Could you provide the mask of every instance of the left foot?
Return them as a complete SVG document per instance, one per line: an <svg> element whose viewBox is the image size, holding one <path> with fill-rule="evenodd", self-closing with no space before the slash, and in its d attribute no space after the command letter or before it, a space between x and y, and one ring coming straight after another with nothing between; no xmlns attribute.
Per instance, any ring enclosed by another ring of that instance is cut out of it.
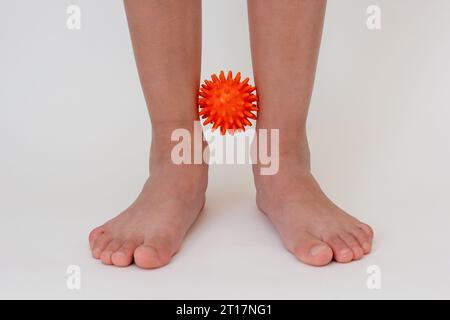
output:
<svg viewBox="0 0 450 320"><path fill-rule="evenodd" d="M280 156L280 171L274 175L259 175L259 168L255 164L255 181L257 192L257 204L259 209L267 215L280 234L286 248L300 260L305 263L316 266L326 265L334 259L338 262L344 263L360 259L371 250L373 235L371 227L345 212L335 205L323 192L309 170L309 166L302 166L300 160L287 157Z"/></svg>

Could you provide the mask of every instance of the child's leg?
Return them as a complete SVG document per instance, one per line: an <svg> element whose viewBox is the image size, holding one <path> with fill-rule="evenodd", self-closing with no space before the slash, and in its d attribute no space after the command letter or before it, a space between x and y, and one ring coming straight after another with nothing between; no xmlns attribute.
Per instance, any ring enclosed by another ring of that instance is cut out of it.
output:
<svg viewBox="0 0 450 320"><path fill-rule="evenodd" d="M259 167L255 164L254 171L257 193L257 203L260 209L266 213L279 232L286 247L299 259L306 263L314 265L325 265L333 258L341 263L361 258L363 254L370 251L372 239L372 229L343 211L330 201L322 191L310 172L309 153L305 127L309 103L312 91L326 4L326 0L249 0L248 4L255 80L260 100L260 110L257 124L258 128L280 128L280 163L279 172L272 176L260 175Z"/></svg>
<svg viewBox="0 0 450 320"><path fill-rule="evenodd" d="M166 0L162 1L140 0L126 0L125 5L139 73L150 115L152 127L152 142L150 156L150 176L137 199L132 205L118 216L92 231L89 238L94 257L107 264L126 266L132 263L133 259L137 265L146 268L158 267L168 263L179 248L184 236L202 208L207 181L207 165L175 165L171 160L171 132L177 128L185 128L193 132L193 122L197 117L196 103L200 72L201 38L201 0Z"/></svg>

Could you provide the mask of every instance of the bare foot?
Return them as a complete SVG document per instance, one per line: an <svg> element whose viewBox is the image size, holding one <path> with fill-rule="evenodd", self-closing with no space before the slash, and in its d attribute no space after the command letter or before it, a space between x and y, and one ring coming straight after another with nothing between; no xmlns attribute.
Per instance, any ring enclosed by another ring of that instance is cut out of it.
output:
<svg viewBox="0 0 450 320"><path fill-rule="evenodd" d="M163 148L157 151L151 150L151 175L145 184L140 194L133 204L122 213L92 231L89 236L89 241L94 258L99 259L105 264L125 267L135 262L140 268L155 268L163 266L169 263L172 257L179 249L186 233L197 217L204 204L207 181L207 165L175 165L168 161L166 155L171 153Z"/></svg>
<svg viewBox="0 0 450 320"><path fill-rule="evenodd" d="M338 262L344 263L360 259L371 250L373 235L372 228L342 210L327 198L310 172L308 165L304 166L300 157L294 157L290 156L280 156L280 169L277 174L270 176L259 176L259 168L255 166L255 181L257 192L257 204L260 210L266 214L278 231L286 248L300 260L305 263L316 266L321 266L330 263L333 258Z"/></svg>

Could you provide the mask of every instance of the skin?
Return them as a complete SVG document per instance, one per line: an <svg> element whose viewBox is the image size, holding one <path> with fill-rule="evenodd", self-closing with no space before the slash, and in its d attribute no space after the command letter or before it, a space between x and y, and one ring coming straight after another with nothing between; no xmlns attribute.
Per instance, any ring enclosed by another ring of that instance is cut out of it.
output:
<svg viewBox="0 0 450 320"><path fill-rule="evenodd" d="M310 166L310 157L306 131L306 122L313 86L322 32L326 1L318 0L248 0L248 8L254 75L259 98L260 111L258 115L257 128L272 129L279 129L280 143L279 172L274 175L260 175L260 165L254 165L254 177L257 193L257 205L267 216L279 232L285 246L300 260L310 265L321 266L330 263L333 259L344 263L359 259L371 250L373 233L371 228L345 212L332 203L322 191L311 173Z"/></svg>
<svg viewBox="0 0 450 320"><path fill-rule="evenodd" d="M167 264L180 248L184 237L202 209L207 185L207 164L174 165L169 155L176 142L171 142L170 135L174 129L183 128L193 132L193 121L197 119L196 103L200 72L201 38L201 0L124 0L138 69L151 120L152 140L150 155L150 175L139 196L127 209L111 220L93 230L88 236L93 256L106 264L124 267L134 263L143 268L156 268ZM327 264L331 261L346 262L359 259L371 249L373 233L370 227L341 210L326 197L310 172L309 151L306 133L306 120L313 86L326 2L319 0L249 0L248 4L253 63L256 85L258 89L260 111L257 128L280 129L280 146L279 173L269 176L259 175L259 164L253 165L258 205L277 229L286 248L304 263L319 266Z"/></svg>
<svg viewBox="0 0 450 320"><path fill-rule="evenodd" d="M168 0L160 1L138 0L130 0L124 2L141 83L150 116L152 131L152 141L150 153L150 175L140 194L131 206L116 217L90 232L89 240L93 256L106 264L122 267L130 265L133 261L141 268L156 268L167 264L179 249L186 233L197 217L204 204L208 172L206 164L194 165L175 165L171 160L171 151L176 142L171 142L171 134L174 129L183 128L193 132L193 121L198 119L197 112L197 92L200 79L201 31L201 0Z"/></svg>

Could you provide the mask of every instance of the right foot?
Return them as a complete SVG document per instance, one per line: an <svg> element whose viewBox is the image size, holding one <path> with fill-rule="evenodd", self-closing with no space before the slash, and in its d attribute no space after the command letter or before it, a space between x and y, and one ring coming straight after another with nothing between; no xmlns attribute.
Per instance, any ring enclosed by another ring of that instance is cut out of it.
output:
<svg viewBox="0 0 450 320"><path fill-rule="evenodd" d="M139 196L132 205L119 215L90 232L89 241L94 258L99 259L105 264L125 267L135 262L140 268L155 268L163 266L169 263L172 257L179 249L185 235L199 214L204 204L207 181L207 165L176 165L166 161L167 157L160 154L170 154L170 148L166 148L165 152L152 152L151 158L155 158L152 168L150 177L145 184Z"/></svg>

